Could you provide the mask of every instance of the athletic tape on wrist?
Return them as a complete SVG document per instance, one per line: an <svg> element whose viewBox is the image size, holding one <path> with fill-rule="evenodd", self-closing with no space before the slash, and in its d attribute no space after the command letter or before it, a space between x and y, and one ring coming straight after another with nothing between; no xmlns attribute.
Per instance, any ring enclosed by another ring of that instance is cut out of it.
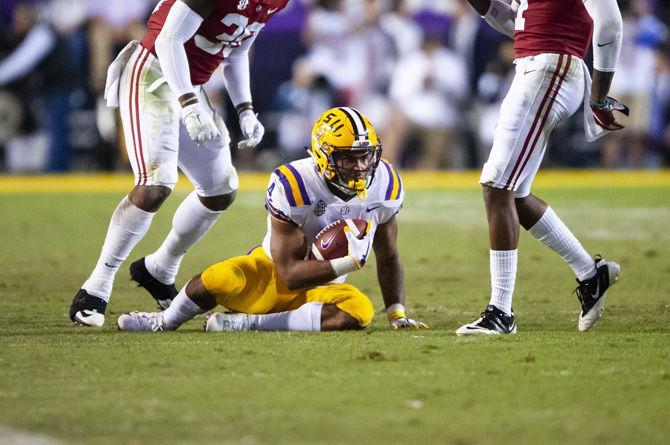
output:
<svg viewBox="0 0 670 445"><path fill-rule="evenodd" d="M392 321L401 318L406 318L405 309L404 305L399 303L395 303L390 306L386 309L387 318Z"/></svg>
<svg viewBox="0 0 670 445"><path fill-rule="evenodd" d="M340 258L330 260L330 264L337 277L352 272L360 268L357 260L351 256L347 256Z"/></svg>

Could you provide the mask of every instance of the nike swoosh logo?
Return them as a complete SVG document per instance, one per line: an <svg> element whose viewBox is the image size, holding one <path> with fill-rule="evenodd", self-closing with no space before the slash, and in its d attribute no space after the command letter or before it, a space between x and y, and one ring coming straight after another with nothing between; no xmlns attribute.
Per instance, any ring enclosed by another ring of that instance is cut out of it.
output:
<svg viewBox="0 0 670 445"><path fill-rule="evenodd" d="M370 212L382 206L380 205L376 205L378 206L367 207L366 210L368 212Z"/></svg>
<svg viewBox="0 0 670 445"><path fill-rule="evenodd" d="M105 266L106 266L110 268L116 268L118 267L105 262Z"/></svg>
<svg viewBox="0 0 670 445"><path fill-rule="evenodd" d="M274 8L272 9L268 9L267 15L268 13L268 15L272 14L278 10L278 8Z"/></svg>
<svg viewBox="0 0 670 445"><path fill-rule="evenodd" d="M597 46L599 47L603 47L611 44L615 42L616 41L613 41L603 44L598 43Z"/></svg>
<svg viewBox="0 0 670 445"><path fill-rule="evenodd" d="M337 234L337 232L336 232L332 234L328 240L321 240L321 248L326 250L331 243L334 238Z"/></svg>
<svg viewBox="0 0 670 445"><path fill-rule="evenodd" d="M528 70L530 71L526 70L528 71L524 71L524 75L526 75L533 72L538 71L536 70Z"/></svg>

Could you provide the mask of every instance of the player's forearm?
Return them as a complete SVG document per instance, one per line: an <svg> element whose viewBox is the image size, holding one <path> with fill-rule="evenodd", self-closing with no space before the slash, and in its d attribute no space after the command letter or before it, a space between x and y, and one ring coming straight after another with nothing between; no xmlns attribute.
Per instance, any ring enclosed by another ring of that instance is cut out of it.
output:
<svg viewBox="0 0 670 445"><path fill-rule="evenodd" d="M398 254L383 258L377 257L377 275L380 288L386 309L395 304L400 304L404 305L404 271Z"/></svg>
<svg viewBox="0 0 670 445"><path fill-rule="evenodd" d="M155 42L155 47L162 71L171 89L177 95L183 107L192 103L195 95L193 86L191 82L188 61L184 45L196 32L203 21L202 17L192 10L181 1L177 1L170 10L165 23Z"/></svg>
<svg viewBox="0 0 670 445"><path fill-rule="evenodd" d="M594 69L593 75L593 79L590 99L592 103L601 104L605 102L608 95L613 78L615 72L604 72Z"/></svg>
<svg viewBox="0 0 670 445"><path fill-rule="evenodd" d="M226 86L226 90L233 104L236 108L242 104L251 104L252 100L250 84L249 50L255 39L255 34L243 42L239 48L233 49L224 62L223 69L224 82Z"/></svg>
<svg viewBox="0 0 670 445"><path fill-rule="evenodd" d="M289 290L295 290L307 287L321 285L325 284L333 280L337 277L329 261L310 260L304 261L299 261L292 261L288 264L282 265L277 264L277 268L279 275L285 283Z"/></svg>

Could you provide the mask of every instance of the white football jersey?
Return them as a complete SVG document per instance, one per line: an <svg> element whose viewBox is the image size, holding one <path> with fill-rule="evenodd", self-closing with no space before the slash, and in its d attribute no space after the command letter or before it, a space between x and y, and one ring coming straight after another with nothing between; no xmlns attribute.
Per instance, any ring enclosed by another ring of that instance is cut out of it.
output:
<svg viewBox="0 0 670 445"><path fill-rule="evenodd" d="M271 175L266 195L266 207L268 211L267 230L262 246L266 254L271 257L270 242L272 234L271 225L271 217L298 226L304 231L308 247L308 254L315 237L320 231L332 222L342 219L360 219L372 221L373 231L378 225L386 222L396 214L402 206L404 198L404 191L401 178L391 164L382 159L379 163L371 183L367 190L367 199L361 200L357 195L347 201L342 200L329 189L323 176L318 171L311 157L279 166Z"/></svg>

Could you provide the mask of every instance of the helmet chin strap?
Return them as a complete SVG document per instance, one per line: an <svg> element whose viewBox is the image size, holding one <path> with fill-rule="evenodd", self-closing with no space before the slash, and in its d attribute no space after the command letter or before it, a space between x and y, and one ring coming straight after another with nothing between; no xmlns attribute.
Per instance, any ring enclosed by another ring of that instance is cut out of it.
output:
<svg viewBox="0 0 670 445"><path fill-rule="evenodd" d="M348 181L348 186L350 190L355 190L357 195L361 200L365 200L367 197L367 179L360 179L356 180L352 179Z"/></svg>

